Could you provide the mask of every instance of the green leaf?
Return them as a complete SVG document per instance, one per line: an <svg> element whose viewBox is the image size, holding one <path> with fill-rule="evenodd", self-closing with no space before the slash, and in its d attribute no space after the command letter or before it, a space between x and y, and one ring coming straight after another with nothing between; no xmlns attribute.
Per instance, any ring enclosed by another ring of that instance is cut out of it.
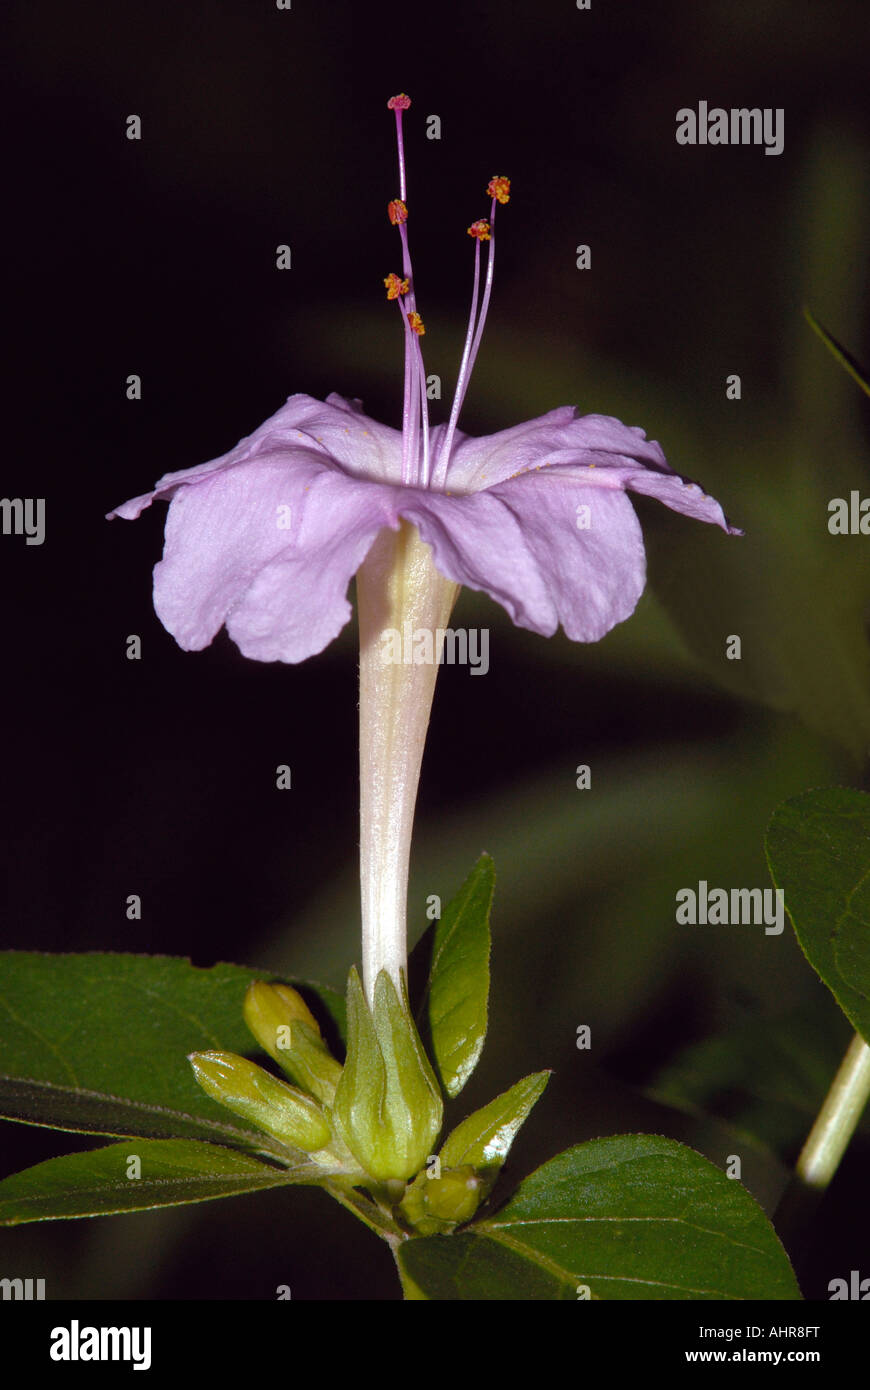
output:
<svg viewBox="0 0 870 1390"><path fill-rule="evenodd" d="M774 883L784 892L784 903L803 951L852 1024L866 1041L870 1040L870 795L847 787L808 791L779 805L772 818L766 836L767 857Z"/></svg>
<svg viewBox="0 0 870 1390"><path fill-rule="evenodd" d="M0 1181L0 1225L15 1225L25 1222L115 1214L214 1199L284 1185L294 1180L292 1171L274 1168L251 1156L211 1144L176 1139L127 1141L88 1152L71 1154L49 1160ZM134 1156L140 1160L141 1177L129 1177Z"/></svg>
<svg viewBox="0 0 870 1390"><path fill-rule="evenodd" d="M50 954L11 951L0 953L0 1114L12 1119L65 1130L102 1134L205 1139L238 1147L278 1153L277 1146L266 1136L237 1124L198 1087L186 1057L192 1051L220 1050L245 1054L259 1051L241 1017L244 994L252 979L269 978L266 973L223 963L203 970L182 959L108 953ZM302 985L301 990L321 1001L320 1011L338 1029L343 1021L343 1002L332 992Z"/></svg>
<svg viewBox="0 0 870 1390"><path fill-rule="evenodd" d="M469 1164L479 1172L489 1172L493 1182L505 1160L515 1137L548 1083L551 1073L544 1071L527 1076L492 1101L462 1121L449 1135L439 1153L442 1168L458 1168Z"/></svg>
<svg viewBox="0 0 870 1390"><path fill-rule="evenodd" d="M406 1277L418 1293L431 1300L468 1301L605 1299L610 1300L677 1300L800 1299L800 1294L786 1255L763 1211L745 1189L691 1149L668 1139L646 1135L628 1135L596 1140L565 1151L528 1176L504 1208L460 1235L420 1237L406 1242L397 1252Z"/></svg>
<svg viewBox="0 0 870 1390"><path fill-rule="evenodd" d="M815 318L806 306L803 311L806 320L835 358L853 378L866 394L870 395L870 373L864 370L852 355L831 335L827 332Z"/></svg>
<svg viewBox="0 0 870 1390"><path fill-rule="evenodd" d="M431 965L420 1017L421 1033L429 1045L441 1083L450 1097L457 1096L471 1075L480 1057L487 1030L490 940L489 917L494 889L495 871L492 859L484 853L457 894L448 904L439 920L419 945L418 956L431 948Z"/></svg>
<svg viewBox="0 0 870 1390"><path fill-rule="evenodd" d="M793 1162L823 1101L853 1033L840 1011L821 995L816 1002L822 1007L802 1008L780 1018L760 1017L686 1047L658 1072L645 1089L649 1096L690 1114L716 1117L744 1137L766 1145L785 1161Z"/></svg>

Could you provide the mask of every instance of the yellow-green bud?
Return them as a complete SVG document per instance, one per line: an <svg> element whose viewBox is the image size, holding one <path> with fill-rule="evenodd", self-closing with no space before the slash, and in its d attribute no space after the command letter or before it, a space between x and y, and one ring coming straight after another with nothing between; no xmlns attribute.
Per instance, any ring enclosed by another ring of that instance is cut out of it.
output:
<svg viewBox="0 0 870 1390"><path fill-rule="evenodd" d="M282 1029L286 1029L294 1020L302 1020L319 1037L320 1030L316 1020L298 991L285 984L254 981L248 988L244 1002L244 1015L246 1023L262 1046L276 1061L280 1061L279 1040Z"/></svg>
<svg viewBox="0 0 870 1390"><path fill-rule="evenodd" d="M319 1106L309 1097L246 1059L231 1053L212 1051L191 1054L189 1058L199 1085L215 1100L281 1142L306 1152L314 1152L324 1148L331 1139L330 1126Z"/></svg>
<svg viewBox="0 0 870 1390"><path fill-rule="evenodd" d="M429 1168L419 1174L413 1183L408 1186L400 1207L401 1216L419 1235L451 1234L458 1225L471 1220L487 1193L487 1187L481 1175L470 1164L454 1169L442 1169L437 1177L431 1176Z"/></svg>
<svg viewBox="0 0 870 1390"><path fill-rule="evenodd" d="M299 993L287 985L259 982L251 983L247 991L244 1004L244 1018L253 1036L294 1082L326 1105L331 1105L341 1073L341 1064L332 1056L320 1035L318 1024Z"/></svg>
<svg viewBox="0 0 870 1390"><path fill-rule="evenodd" d="M382 970L376 981L374 1011L370 1011L356 970L351 971L348 983L348 1055L335 1095L334 1114L348 1148L368 1174L379 1181L410 1178L422 1168L440 1131L443 1107L439 1089L413 1022L404 988L401 1000L388 973Z"/></svg>
<svg viewBox="0 0 870 1390"><path fill-rule="evenodd" d="M475 1213L484 1195L484 1188L480 1178L471 1166L464 1166L453 1170L445 1169L438 1178L426 1179L422 1184L423 1207L427 1215L454 1224L460 1224L469 1221Z"/></svg>

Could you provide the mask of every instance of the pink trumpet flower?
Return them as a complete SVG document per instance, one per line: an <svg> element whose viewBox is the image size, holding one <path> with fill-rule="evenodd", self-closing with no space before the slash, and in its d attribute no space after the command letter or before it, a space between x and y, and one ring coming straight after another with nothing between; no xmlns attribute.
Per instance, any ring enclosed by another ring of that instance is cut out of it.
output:
<svg viewBox="0 0 870 1390"><path fill-rule="evenodd" d="M402 94L388 103L395 113L399 159L399 195L387 208L401 242L402 274L390 273L384 283L401 316L406 354L401 432L365 416L361 404L332 394L323 402L299 393L225 455L199 466L165 474L152 491L117 506L109 516L135 519L155 500L169 500L163 558L154 568L154 607L162 623L185 651L207 647L223 625L245 656L262 661L299 662L325 649L352 616L347 587L356 575L361 637L361 768L363 975L369 998L382 967L397 981L406 961L405 928L407 877L413 812L437 666L393 664L385 657L383 632L445 628L460 585L484 591L503 606L515 624L549 637L561 626L571 640L594 642L633 613L646 582L642 533L627 491L650 495L676 511L736 534L716 500L670 468L659 445L617 419L564 406L486 437L467 437L456 427L482 336L493 284L496 209L510 198L509 180L496 175L487 186L491 211L467 228L475 243L472 307L448 423L430 429L421 341L425 329L417 305L410 251L402 118L411 100ZM487 258L481 294L481 246L486 242Z"/></svg>

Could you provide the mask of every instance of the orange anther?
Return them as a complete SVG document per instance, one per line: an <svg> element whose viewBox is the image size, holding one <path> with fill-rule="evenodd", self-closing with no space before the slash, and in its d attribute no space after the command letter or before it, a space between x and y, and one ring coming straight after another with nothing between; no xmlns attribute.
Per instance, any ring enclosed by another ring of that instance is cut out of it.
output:
<svg viewBox="0 0 870 1390"><path fill-rule="evenodd" d="M510 191L510 180L504 176L495 176L490 180L486 191L489 197L497 199L500 204L505 204L509 201Z"/></svg>
<svg viewBox="0 0 870 1390"><path fill-rule="evenodd" d="M396 199L389 202L388 207L388 214L390 221L393 225L399 225L406 222L408 215L408 211L405 203L401 199Z"/></svg>
<svg viewBox="0 0 870 1390"><path fill-rule="evenodd" d="M422 319L419 313L415 311L411 311L408 316L409 325L418 336L424 335L425 329Z"/></svg>
<svg viewBox="0 0 870 1390"><path fill-rule="evenodd" d="M387 296L388 300L393 300L408 293L409 287L409 279L401 279L394 273L390 273L384 280L385 287L387 288Z"/></svg>
<svg viewBox="0 0 870 1390"><path fill-rule="evenodd" d="M472 224L467 230L469 235L481 241L486 241L490 239L490 223L485 219L479 219Z"/></svg>

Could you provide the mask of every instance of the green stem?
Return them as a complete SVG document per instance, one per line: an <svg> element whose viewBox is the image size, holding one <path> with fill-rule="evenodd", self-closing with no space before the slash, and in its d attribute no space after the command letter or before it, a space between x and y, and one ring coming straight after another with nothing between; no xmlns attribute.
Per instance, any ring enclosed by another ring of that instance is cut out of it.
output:
<svg viewBox="0 0 870 1390"><path fill-rule="evenodd" d="M798 1159L795 1176L805 1185L815 1190L822 1190L829 1185L870 1097L870 1048L857 1033L852 1041Z"/></svg>
<svg viewBox="0 0 870 1390"><path fill-rule="evenodd" d="M375 1233L392 1245L404 1239L404 1233L398 1224L387 1211L367 1197L357 1189L348 1189L335 1183L324 1183L324 1187L339 1203L354 1214Z"/></svg>
<svg viewBox="0 0 870 1390"><path fill-rule="evenodd" d="M775 1223L781 1238L789 1249L793 1262L797 1264L808 1258L808 1239L813 1217L846 1149L870 1095L870 1048L857 1033L850 1045L798 1159L794 1173L776 1212Z"/></svg>

